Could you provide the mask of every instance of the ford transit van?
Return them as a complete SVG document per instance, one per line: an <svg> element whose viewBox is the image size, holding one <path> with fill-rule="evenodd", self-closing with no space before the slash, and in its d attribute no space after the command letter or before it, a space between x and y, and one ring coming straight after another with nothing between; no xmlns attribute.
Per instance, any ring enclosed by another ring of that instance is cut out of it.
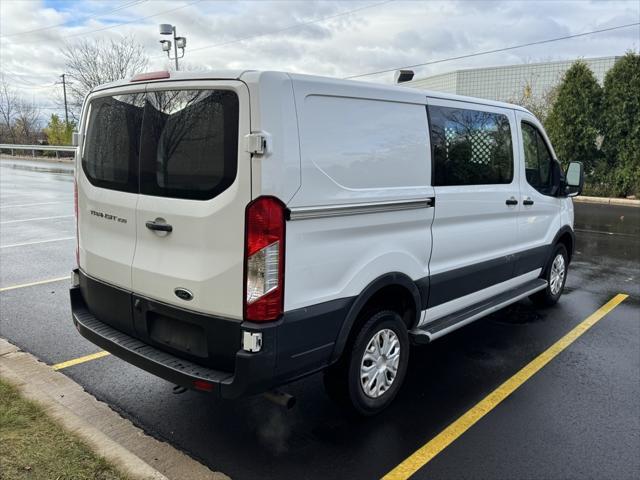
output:
<svg viewBox="0 0 640 480"><path fill-rule="evenodd" d="M407 88L276 72L215 71L206 73L156 72L97 87L85 99L79 128L76 172L77 262L71 293L73 321L82 336L113 354L172 383L229 399L268 391L321 370L329 396L368 416L390 405L404 379L412 344L427 344L483 316L527 297L547 307L560 299L574 250L572 196L580 193L583 181L582 164L573 161L563 173L543 127L531 113L516 105Z"/></svg>

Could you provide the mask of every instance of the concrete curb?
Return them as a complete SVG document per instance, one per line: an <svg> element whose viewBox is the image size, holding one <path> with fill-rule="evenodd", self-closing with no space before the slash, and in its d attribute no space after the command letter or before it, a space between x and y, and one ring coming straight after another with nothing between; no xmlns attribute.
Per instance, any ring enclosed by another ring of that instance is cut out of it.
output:
<svg viewBox="0 0 640 480"><path fill-rule="evenodd" d="M24 165L13 164L8 167L17 170L23 170L41 172L62 174L73 175L73 169L67 169L51 167L43 167Z"/></svg>
<svg viewBox="0 0 640 480"><path fill-rule="evenodd" d="M0 163L3 167L21 170L44 172L50 173L67 174L72 175L74 172L74 166L73 162L46 160L18 159L13 157L3 156Z"/></svg>
<svg viewBox="0 0 640 480"><path fill-rule="evenodd" d="M584 196L576 196L578 197L573 197L573 201L579 203L601 204L640 207L640 200L635 199L617 198L600 197Z"/></svg>
<svg viewBox="0 0 640 480"><path fill-rule="evenodd" d="M53 370L49 366L0 337L0 377L14 384L25 397L40 404L51 417L60 423L63 427L79 436L99 455L106 459L134 479L157 480L182 479L187 478L197 480L221 480L230 478L220 472L214 472L168 444L155 439L147 435L129 421L121 417L106 404L97 400L67 376Z"/></svg>

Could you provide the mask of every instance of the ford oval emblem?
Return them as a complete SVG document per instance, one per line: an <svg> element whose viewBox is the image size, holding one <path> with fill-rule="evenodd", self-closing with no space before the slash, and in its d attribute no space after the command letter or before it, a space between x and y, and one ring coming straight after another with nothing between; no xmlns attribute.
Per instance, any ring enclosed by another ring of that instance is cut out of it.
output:
<svg viewBox="0 0 640 480"><path fill-rule="evenodd" d="M193 299L193 294L189 290L182 288L176 288L174 291L175 295L179 298L186 301L189 301Z"/></svg>

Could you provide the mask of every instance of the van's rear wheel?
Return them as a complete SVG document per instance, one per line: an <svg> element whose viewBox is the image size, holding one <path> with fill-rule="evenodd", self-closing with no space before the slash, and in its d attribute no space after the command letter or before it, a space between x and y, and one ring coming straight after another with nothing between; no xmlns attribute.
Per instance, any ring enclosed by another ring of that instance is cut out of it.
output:
<svg viewBox="0 0 640 480"><path fill-rule="evenodd" d="M550 259L548 264L545 269L543 278L547 281L547 287L531 296L530 299L535 303L542 306L550 306L556 303L562 294L566 280L568 267L568 256L566 248L563 244L558 244L554 249L553 254Z"/></svg>
<svg viewBox="0 0 640 480"><path fill-rule="evenodd" d="M343 359L325 372L325 387L330 397L353 408L360 415L374 415L388 406L394 399L405 377L409 354L409 343L407 329L400 316L396 312L384 310L371 315L359 331L349 350L345 351Z"/></svg>

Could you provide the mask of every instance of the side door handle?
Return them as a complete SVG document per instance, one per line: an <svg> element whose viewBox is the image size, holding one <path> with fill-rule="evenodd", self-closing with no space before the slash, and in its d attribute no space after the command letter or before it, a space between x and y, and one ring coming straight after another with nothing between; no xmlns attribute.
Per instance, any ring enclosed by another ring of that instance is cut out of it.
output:
<svg viewBox="0 0 640 480"><path fill-rule="evenodd" d="M157 218L152 221L147 221L145 224L148 229L153 231L157 231L170 233L173 229L172 225L168 224L162 218Z"/></svg>
<svg viewBox="0 0 640 480"><path fill-rule="evenodd" d="M516 205L518 204L518 200L514 197L510 197L512 198L507 199L505 203L510 206Z"/></svg>
<svg viewBox="0 0 640 480"><path fill-rule="evenodd" d="M528 197L523 200L523 205L528 206L530 206L534 204L534 201L530 198Z"/></svg>

